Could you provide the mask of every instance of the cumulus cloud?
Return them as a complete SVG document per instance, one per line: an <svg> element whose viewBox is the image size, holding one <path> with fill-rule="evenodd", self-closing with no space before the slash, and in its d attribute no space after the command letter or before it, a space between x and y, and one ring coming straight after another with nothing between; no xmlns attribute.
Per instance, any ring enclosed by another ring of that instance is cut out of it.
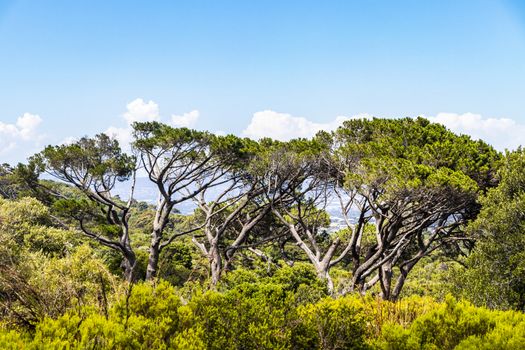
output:
<svg viewBox="0 0 525 350"><path fill-rule="evenodd" d="M22 138L24 139L28 139L34 136L37 128L41 124L42 120L40 116L28 113L24 113L23 116L19 117L16 122L16 125L19 131Z"/></svg>
<svg viewBox="0 0 525 350"><path fill-rule="evenodd" d="M473 113L439 113L434 116L423 116L433 122L442 124L456 133L469 135L475 139L481 139L494 146L497 150L514 149L525 144L525 125L509 118L492 118ZM287 140L300 137L311 137L321 130L329 131L334 130L346 120L358 118L370 118L370 114L361 114L349 117L339 116L327 123L317 123L302 117L297 117L287 113L279 113L270 109L254 113L249 125L243 130L243 136L258 139L265 137L269 137L280 140Z"/></svg>
<svg viewBox="0 0 525 350"><path fill-rule="evenodd" d="M158 104L153 101L145 102L142 98L137 98L126 105L127 111L123 116L127 123L131 124L134 122L139 122L156 121L160 120L159 109Z"/></svg>
<svg viewBox="0 0 525 350"><path fill-rule="evenodd" d="M510 149L515 149L519 146L524 144L525 138L525 125L519 123L514 120L506 118L485 118L479 114L469 113L460 114L454 113L440 113L435 116L426 117L431 121L442 124L454 132L469 135L475 139L481 139L492 145L499 150Z"/></svg>
<svg viewBox="0 0 525 350"><path fill-rule="evenodd" d="M125 122L125 126L121 127L117 126L111 126L104 131L108 136L113 137L118 140L123 149L128 152L131 150L130 145L133 140L132 135L133 130L131 125L135 122L157 121L162 122L162 118L160 115L159 107L157 103L151 100L147 102L141 98L137 98L126 105L127 110L122 116ZM171 115L170 124L176 127L193 127L199 118L199 110L193 110L193 111L179 115Z"/></svg>
<svg viewBox="0 0 525 350"><path fill-rule="evenodd" d="M306 138L311 137L321 130L330 131L337 128L346 120L357 118L366 118L370 116L366 114L362 114L350 117L342 116L338 116L333 120L327 123L317 123L309 120L303 117L296 117L286 113L281 113L270 110L255 112L247 128L243 131L243 135L255 139L259 139L265 137L269 137L284 141L295 138L304 137Z"/></svg>
<svg viewBox="0 0 525 350"><path fill-rule="evenodd" d="M126 105L127 110L122 116L126 123L125 127L120 127L110 126L105 132L108 136L113 137L118 140L122 148L127 151L130 151L130 146L132 139L132 129L131 125L135 122L160 121L159 107L158 104L151 100L146 102L141 98L137 98Z"/></svg>
<svg viewBox="0 0 525 350"><path fill-rule="evenodd" d="M171 122L173 126L178 127L184 127L191 128L195 126L200 115L198 110L193 110L193 111L186 113L182 115L172 115L171 118Z"/></svg>
<svg viewBox="0 0 525 350"><path fill-rule="evenodd" d="M38 115L29 113L24 113L22 116L18 117L15 123L7 123L0 121L0 155L7 157L14 156L14 152L20 148L24 148L24 156L29 155L42 140L44 135L39 132L39 126L42 122L42 118Z"/></svg>
<svg viewBox="0 0 525 350"><path fill-rule="evenodd" d="M105 134L117 140L122 148L129 152L130 148L130 145L132 141L132 130L131 126L129 126L122 128L111 126L105 131Z"/></svg>

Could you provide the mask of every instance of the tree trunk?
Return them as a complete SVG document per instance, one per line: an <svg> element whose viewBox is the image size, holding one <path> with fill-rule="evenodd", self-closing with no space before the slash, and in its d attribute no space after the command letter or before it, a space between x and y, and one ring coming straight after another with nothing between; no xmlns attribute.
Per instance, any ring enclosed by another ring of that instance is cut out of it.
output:
<svg viewBox="0 0 525 350"><path fill-rule="evenodd" d="M209 251L210 266L211 284L212 288L214 289L218 283L220 279L222 271L222 259L219 251L217 242L213 241Z"/></svg>
<svg viewBox="0 0 525 350"><path fill-rule="evenodd" d="M323 262L313 261L311 260L313 266L315 267L318 278L321 280L326 284L329 295L333 295L334 291L334 286L333 281L329 273L329 268L330 270L329 264L321 263Z"/></svg>
<svg viewBox="0 0 525 350"><path fill-rule="evenodd" d="M146 280L150 280L156 277L157 273L159 258L161 251L161 243L164 229L169 221L169 213L171 212L172 206L165 202L161 202L157 210L153 224L153 228L151 236L151 241L150 245L149 252L148 264L146 272Z"/></svg>
<svg viewBox="0 0 525 350"><path fill-rule="evenodd" d="M121 264L123 271L124 278L129 282L135 282L137 277L135 273L136 263L136 257L133 251L132 250L128 250L123 252L124 258Z"/></svg>
<svg viewBox="0 0 525 350"><path fill-rule="evenodd" d="M400 274L397 279L394 289L392 293L392 300L397 300L399 297L407 277L409 273L419 260L420 259L418 259L409 263L404 266L400 266Z"/></svg>
<svg viewBox="0 0 525 350"><path fill-rule="evenodd" d="M328 268L320 267L318 267L317 270L318 278L319 278L326 283L327 288L329 295L333 295L334 291L334 286L333 281L330 276Z"/></svg>
<svg viewBox="0 0 525 350"><path fill-rule="evenodd" d="M392 301L396 301L399 297L401 291L403 287L406 280L407 274L404 270L401 270L401 273L396 282L396 284L392 293Z"/></svg>
<svg viewBox="0 0 525 350"><path fill-rule="evenodd" d="M152 233L152 237L150 246L149 251L149 255L147 268L146 273L146 280L150 280L156 277L157 273L159 259L160 253L160 239L158 230L154 230Z"/></svg>
<svg viewBox="0 0 525 350"><path fill-rule="evenodd" d="M388 265L384 265L379 268L379 279L381 290L381 296L383 300L391 300L391 288L392 272L392 268L391 264L386 264Z"/></svg>

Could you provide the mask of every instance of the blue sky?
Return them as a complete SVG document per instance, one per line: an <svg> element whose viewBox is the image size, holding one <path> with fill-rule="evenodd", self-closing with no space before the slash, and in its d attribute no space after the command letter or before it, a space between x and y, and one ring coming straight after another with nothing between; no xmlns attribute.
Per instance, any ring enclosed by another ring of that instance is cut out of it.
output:
<svg viewBox="0 0 525 350"><path fill-rule="evenodd" d="M308 135L321 128L332 129L343 119L358 115L397 117L424 115L455 130L487 139L501 149L521 145L525 123L525 2L521 1L267 1L0 1L0 161L17 162L46 144L110 130L125 141L128 121L154 119L216 132L226 132L255 137L276 135L280 138Z"/></svg>

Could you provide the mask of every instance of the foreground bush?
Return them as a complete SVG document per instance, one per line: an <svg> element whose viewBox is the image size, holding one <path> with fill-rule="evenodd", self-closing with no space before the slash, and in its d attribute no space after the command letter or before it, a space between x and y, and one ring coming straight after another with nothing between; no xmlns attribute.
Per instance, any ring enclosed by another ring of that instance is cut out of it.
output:
<svg viewBox="0 0 525 350"><path fill-rule="evenodd" d="M303 283L296 285L266 280L264 283L243 283L222 292L196 291L189 299L167 282L135 284L105 311L97 307L86 306L71 310L56 318L45 318L38 323L34 332L20 331L0 322L0 348L7 349L255 349L525 349L525 314L512 311L491 311L448 297L444 303L438 303L429 298L413 297L395 303L353 295L337 298L324 297L312 302L302 303L303 293L314 286Z"/></svg>
<svg viewBox="0 0 525 350"><path fill-rule="evenodd" d="M365 308L364 301L356 297L344 297L336 299L327 298L322 300L317 303L299 307L298 311L299 321L295 333L296 348L308 349L368 349L369 347L366 341L368 331L367 326L370 322L370 315L364 312Z"/></svg>
<svg viewBox="0 0 525 350"><path fill-rule="evenodd" d="M110 349L141 348L163 348L178 328L178 309L180 305L180 300L175 293L175 289L166 282L162 282L156 286L141 284L133 286L129 294L121 300L105 314L97 312L87 307L77 312L69 312L55 320L47 318L38 325L35 334L34 343L50 344L58 348L106 348Z"/></svg>
<svg viewBox="0 0 525 350"><path fill-rule="evenodd" d="M448 295L444 303L437 304L435 309L418 317L407 327L391 322L386 322L382 330L381 339L375 342L375 346L384 349L507 349L525 349L525 339L523 331L525 315L519 312L505 311L493 311L483 308L475 307L467 302L458 302Z"/></svg>

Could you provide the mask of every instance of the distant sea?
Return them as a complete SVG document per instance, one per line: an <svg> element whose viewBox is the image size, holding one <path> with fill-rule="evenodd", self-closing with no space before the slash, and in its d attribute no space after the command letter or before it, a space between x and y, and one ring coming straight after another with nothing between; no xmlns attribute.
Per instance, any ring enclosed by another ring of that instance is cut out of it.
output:
<svg viewBox="0 0 525 350"><path fill-rule="evenodd" d="M149 178L145 177L137 177L136 182L134 193L134 200L140 201L155 205L158 199L158 191L157 187ZM130 184L129 180L124 182L117 182L117 183L113 192L114 195L118 195L121 199L126 200L129 198ZM176 209L181 213L185 215L190 214L194 211L195 207L194 203L190 200L191 201L186 201L177 206Z"/></svg>
<svg viewBox="0 0 525 350"><path fill-rule="evenodd" d="M134 198L139 201L145 202L149 204L155 204L158 198L157 186L146 177L137 177L135 189ZM334 200L329 202L326 209L331 218L331 223L329 231L336 231L346 226L341 214L338 201ZM130 182L118 182L115 187L114 194L119 196L121 199L126 200L129 198ZM190 199L178 205L176 208L179 212L185 215L191 214L194 210L196 206ZM355 221L359 213L356 211L351 211L351 221ZM211 195L217 194L221 189L217 188L210 191Z"/></svg>

